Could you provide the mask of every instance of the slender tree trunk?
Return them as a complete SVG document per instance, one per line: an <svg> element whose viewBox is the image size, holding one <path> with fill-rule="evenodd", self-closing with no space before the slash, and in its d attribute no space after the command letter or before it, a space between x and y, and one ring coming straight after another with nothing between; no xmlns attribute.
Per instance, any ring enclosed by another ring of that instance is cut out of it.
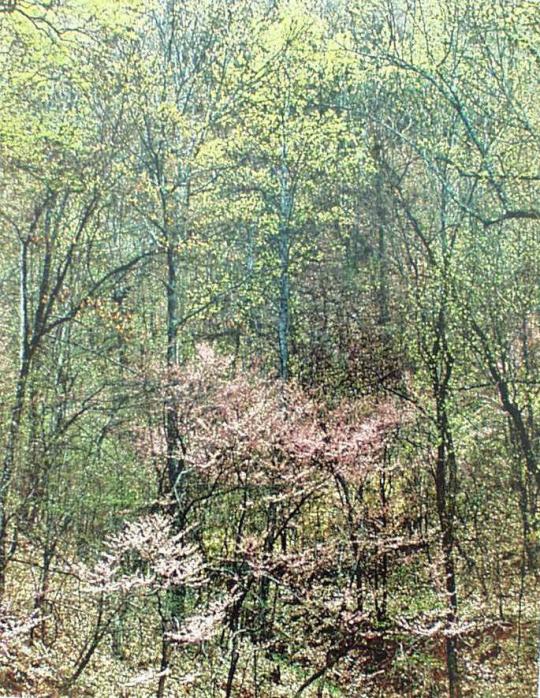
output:
<svg viewBox="0 0 540 698"><path fill-rule="evenodd" d="M179 487L182 474L181 437L178 427L175 400L172 394L173 390L172 385L165 404L166 461L168 488L176 501L176 508L181 510L183 506L181 491ZM174 379L172 372L178 361L178 344L177 340L178 324L177 277L177 257L175 239L169 242L167 250L167 343L166 359L169 372L169 380ZM181 516L181 511L175 512Z"/></svg>
<svg viewBox="0 0 540 698"><path fill-rule="evenodd" d="M171 238L168 243L166 256L167 262L167 284L166 288L167 306L167 348L166 352L167 364L174 367L178 360L178 348L177 344L178 322L177 279L177 269L178 265L176 236L171 233Z"/></svg>
<svg viewBox="0 0 540 698"><path fill-rule="evenodd" d="M381 161L382 147L379 141L373 149L375 159L379 168L376 176L375 189L376 212L378 227L377 254L378 260L377 298L378 310L378 323L383 329L387 326L389 319L389 306L388 271L386 229L386 218L383 197L383 175L381 169Z"/></svg>
<svg viewBox="0 0 540 698"><path fill-rule="evenodd" d="M279 260L280 264L279 293L278 333L280 368L280 377L284 380L289 379L289 347L290 313L289 303L290 297L289 263L290 233L289 224L291 204L287 169L283 165L280 185L281 191L281 204L279 230Z"/></svg>
<svg viewBox="0 0 540 698"><path fill-rule="evenodd" d="M165 400L164 409L166 448L166 492L171 498L168 509L178 531L184 530L186 511L186 492L183 436L179 428L177 402L174 394L175 370L180 362L178 339L178 331L180 319L178 278L179 264L178 248L181 238L177 221L173 227L168 226L169 218L167 200L163 197L163 223L168 232L166 254L167 273L166 296L166 316L167 336L166 359L168 374L168 394ZM162 640L161 671L156 696L160 698L164 695L170 652L170 641L166 634L168 622L173 618L178 619L183 618L186 588L182 585L171 588L167 593L164 602L160 602L160 612L162 620ZM182 186L184 214L189 205L189 192L187 177Z"/></svg>
<svg viewBox="0 0 540 698"><path fill-rule="evenodd" d="M163 633L162 640L160 668L160 672L156 694L156 698L163 698L165 690L166 681L168 673L169 661L169 642Z"/></svg>
<svg viewBox="0 0 540 698"><path fill-rule="evenodd" d="M29 364L25 363L21 368L17 382L15 400L10 416L10 423L7 441L5 449L2 472L0 480L0 599L4 597L6 573L8 559L7 538L8 519L7 512L7 503L15 459L15 454L21 426L25 397Z"/></svg>
<svg viewBox="0 0 540 698"><path fill-rule="evenodd" d="M455 633L458 616L458 602L454 552L455 541L454 526L456 511L457 485L457 464L449 413L449 388L453 372L454 358L448 347L446 300L448 296L447 280L449 272L445 266L444 275L443 294L435 328L435 335L430 357L430 366L432 378L432 387L436 408L437 453L435 478L437 509L441 532L441 542L445 580L446 602L446 655L449 698L461 698L461 690L458 657L458 639ZM442 246L446 254L446 245ZM445 253L445 265L448 260Z"/></svg>
<svg viewBox="0 0 540 698"><path fill-rule="evenodd" d="M8 554L7 547L7 528L8 524L7 509L7 503L12 476L18 439L20 432L31 358L29 339L28 295L28 250L29 240L21 240L19 262L19 284L20 320L19 347L20 365L15 390L15 396L10 415L10 421L0 480L0 599L4 597L5 581Z"/></svg>
<svg viewBox="0 0 540 698"><path fill-rule="evenodd" d="M473 319L472 328L479 341L488 370L499 397L500 404L508 419L511 441L516 457L516 481L519 492L519 503L522 520L524 543L529 568L533 571L538 570L540 559L540 546L538 540L538 499L540 492L540 471L537 451L534 445L538 435L531 403L525 406L519 405L511 392L512 386L499 363L485 331Z"/></svg>
<svg viewBox="0 0 540 698"><path fill-rule="evenodd" d="M280 289L279 310L278 329L279 347L280 369L279 373L282 379L287 380L289 376L289 348L288 344L289 338L289 282L288 261L282 261L280 273Z"/></svg>
<svg viewBox="0 0 540 698"><path fill-rule="evenodd" d="M458 617L458 600L455 567L453 553L455 541L454 536L454 527L457 467L450 428L446 411L445 390L444 387L438 403L437 421L439 441L436 466L436 486L437 508L441 531L443 562L445 576L447 635L445 642L449 694L449 698L461 698L461 693L458 660L458 640L454 632Z"/></svg>
<svg viewBox="0 0 540 698"><path fill-rule="evenodd" d="M269 613L269 604L271 585L269 577L263 574L260 584L260 639L267 639L270 624L268 619ZM270 559L273 553L276 537L277 513L277 503L272 500L269 504L267 517L267 530L263 548L266 559Z"/></svg>
<svg viewBox="0 0 540 698"><path fill-rule="evenodd" d="M171 386L170 393L165 403L166 462L168 485L168 489L175 501L175 515L179 528L183 528L183 521L185 506L185 486L182 481L184 473L184 466L182 436L178 427L176 404ZM180 362L178 342L179 312L178 246L180 242L180 235L177 229L168 228L168 238L166 254L167 272L166 298L167 302L167 340L166 359L169 372L169 380L174 378L174 370ZM189 206L189 183L187 174L182 186L182 204L186 213ZM163 213L164 225L167 226L168 214L167 199L163 199Z"/></svg>

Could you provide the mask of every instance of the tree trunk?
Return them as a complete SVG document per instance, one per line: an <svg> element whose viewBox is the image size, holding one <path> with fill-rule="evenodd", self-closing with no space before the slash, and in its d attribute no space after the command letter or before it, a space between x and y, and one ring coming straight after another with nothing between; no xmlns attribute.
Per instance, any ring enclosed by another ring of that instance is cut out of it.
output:
<svg viewBox="0 0 540 698"><path fill-rule="evenodd" d="M445 579L446 601L447 610L446 617L446 625L447 635L445 640L449 698L460 698L461 694L458 661L458 637L454 634L458 616L458 603L456 577L453 552L455 542L454 537L454 527L457 467L452 438L447 416L445 400L445 387L438 403L437 421L439 441L436 466L436 487L437 509L441 530L441 538Z"/></svg>
<svg viewBox="0 0 540 698"><path fill-rule="evenodd" d="M279 253L280 271L278 328L280 377L284 380L289 379L289 347L290 313L289 305L290 293L289 266L290 231L289 227L290 221L291 205L287 167L283 163L280 181L281 196L280 207L279 240Z"/></svg>
<svg viewBox="0 0 540 698"><path fill-rule="evenodd" d="M10 421L0 481L0 600L4 594L8 553L7 548L7 528L8 524L7 509L7 503L14 465L16 449L21 426L31 356L29 338L28 296L28 239L21 241L19 263L20 322L19 345L20 366L15 389L15 397L10 416Z"/></svg>

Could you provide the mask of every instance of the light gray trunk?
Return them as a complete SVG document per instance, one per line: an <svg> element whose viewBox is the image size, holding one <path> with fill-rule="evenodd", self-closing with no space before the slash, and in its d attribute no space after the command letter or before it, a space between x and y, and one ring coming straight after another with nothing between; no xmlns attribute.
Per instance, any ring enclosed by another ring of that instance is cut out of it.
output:
<svg viewBox="0 0 540 698"><path fill-rule="evenodd" d="M180 320L179 285L179 269L178 246L186 234L186 216L189 205L189 170L185 169L181 189L182 220L173 222L173 227L168 228L167 257L167 284L166 288L167 304L167 348L166 353L167 365L170 370L180 363L178 340L178 331ZM184 464L182 450L182 435L179 430L177 416L177 406L173 395L169 395L165 402L165 425L167 449L167 471L168 489L176 501L176 513L178 525L182 527L183 512L185 504L182 481L184 474ZM167 227L168 215L167 201L163 197L163 214L165 227Z"/></svg>
<svg viewBox="0 0 540 698"><path fill-rule="evenodd" d="M289 343L290 321L290 289L289 266L290 244L290 219L292 207L292 202L288 169L285 161L286 153L284 148L282 165L280 175L280 209L279 232L279 260L280 266L279 289L278 336L279 349L280 377L284 380L289 379Z"/></svg>

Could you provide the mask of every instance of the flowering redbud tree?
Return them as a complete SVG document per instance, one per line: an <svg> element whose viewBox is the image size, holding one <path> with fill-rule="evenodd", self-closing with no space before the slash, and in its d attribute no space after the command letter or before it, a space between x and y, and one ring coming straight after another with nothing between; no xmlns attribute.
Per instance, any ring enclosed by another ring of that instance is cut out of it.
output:
<svg viewBox="0 0 540 698"><path fill-rule="evenodd" d="M389 499L393 466L388 465L391 446L408 417L389 401L371 403L345 399L330 405L294 384L265 378L255 369L234 372L231 360L201 346L195 360L164 376L163 391L168 391L182 439L183 479L170 495L183 509L183 519L193 530L212 585L233 595L222 634L231 653L225 693L234 696L235 679L246 637L265 653L286 655L292 660L318 667L306 680L306 687L356 650L391 658L388 639L377 626L385 619L389 561L404 560L422 546L420 541L400 531L400 517L392 517ZM165 463L166 443L162 428L158 427L136 432L140 456ZM310 638L309 648L296 646L287 640L291 633Z"/></svg>

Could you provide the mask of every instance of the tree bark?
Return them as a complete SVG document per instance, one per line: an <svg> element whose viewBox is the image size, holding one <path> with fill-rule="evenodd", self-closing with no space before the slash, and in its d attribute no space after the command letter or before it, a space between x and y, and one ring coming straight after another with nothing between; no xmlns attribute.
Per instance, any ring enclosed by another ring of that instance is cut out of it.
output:
<svg viewBox="0 0 540 698"><path fill-rule="evenodd" d="M278 329L280 378L287 381L289 377L289 343L290 321L290 309L289 305L290 295L289 263L290 251L290 228L291 200L289 175L286 164L283 161L280 176L280 210L279 233L279 261L280 267Z"/></svg>

